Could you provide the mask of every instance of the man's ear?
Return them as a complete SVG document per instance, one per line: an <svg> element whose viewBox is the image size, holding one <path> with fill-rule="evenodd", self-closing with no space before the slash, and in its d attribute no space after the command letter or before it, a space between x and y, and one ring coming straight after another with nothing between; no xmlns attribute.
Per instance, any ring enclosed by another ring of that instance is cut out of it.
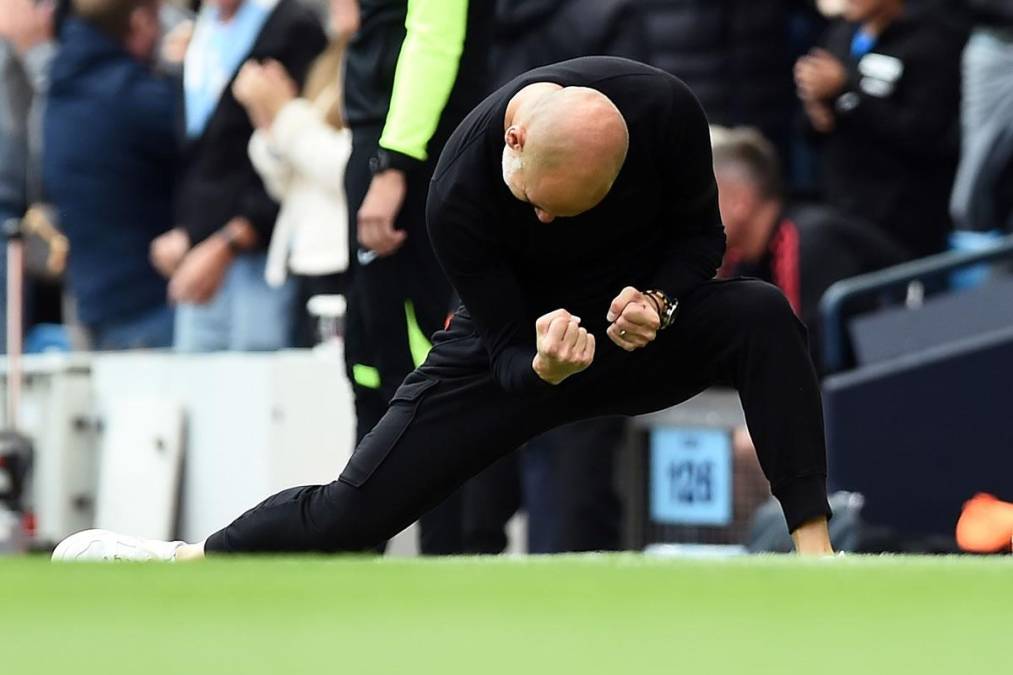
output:
<svg viewBox="0 0 1013 675"><path fill-rule="evenodd" d="M506 146L512 150L519 151L523 150L526 134L524 128L516 125L512 125L506 130L504 139Z"/></svg>

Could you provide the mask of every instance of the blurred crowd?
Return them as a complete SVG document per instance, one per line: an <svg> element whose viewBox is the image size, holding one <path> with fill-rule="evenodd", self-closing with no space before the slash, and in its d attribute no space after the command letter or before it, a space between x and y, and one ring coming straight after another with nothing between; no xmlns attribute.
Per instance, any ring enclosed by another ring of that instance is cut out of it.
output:
<svg viewBox="0 0 1013 675"><path fill-rule="evenodd" d="M721 275L750 275L778 285L810 329L818 366L818 300L834 281L950 249L955 230L987 233L1013 230L1013 0L502 0L470 3L465 0L208 0L192 5L157 0L0 0L0 220L23 218L29 236L28 348L225 350L256 351L312 346L318 339L305 305L312 295L344 295L348 300L345 349L360 438L372 428L400 380L426 356L429 335L440 327L455 302L425 235L425 195L435 159L451 130L484 95L530 68L583 55L608 54L647 62L683 78L699 97L711 121L714 162L729 245ZM614 486L614 454L627 434L624 420L604 419L556 430L489 469L422 521L424 553L497 552L505 546L504 523L520 506L529 512L529 549L535 552L620 548L621 510Z"/></svg>

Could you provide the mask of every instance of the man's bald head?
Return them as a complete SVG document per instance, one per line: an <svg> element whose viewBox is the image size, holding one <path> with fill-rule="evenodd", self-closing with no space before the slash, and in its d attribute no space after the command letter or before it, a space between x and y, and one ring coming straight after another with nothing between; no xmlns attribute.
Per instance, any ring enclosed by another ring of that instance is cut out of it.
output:
<svg viewBox="0 0 1013 675"><path fill-rule="evenodd" d="M525 87L515 98L517 107L508 110L506 145L504 152L504 179L515 196L534 205L539 218L546 222L557 216L573 216L593 208L605 197L621 170L629 145L628 129L622 115L610 99L597 90L581 87L561 87L546 82Z"/></svg>

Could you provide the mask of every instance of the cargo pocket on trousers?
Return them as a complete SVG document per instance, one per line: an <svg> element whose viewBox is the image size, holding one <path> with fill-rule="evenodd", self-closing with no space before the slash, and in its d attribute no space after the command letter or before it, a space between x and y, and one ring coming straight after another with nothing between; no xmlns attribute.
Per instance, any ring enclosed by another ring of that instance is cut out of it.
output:
<svg viewBox="0 0 1013 675"><path fill-rule="evenodd" d="M438 380L426 378L403 383L396 392L385 415L373 430L362 440L339 477L340 481L357 488L361 487L376 471L400 440L409 425L415 417L423 396L429 389L438 384ZM410 378L420 376L413 374Z"/></svg>

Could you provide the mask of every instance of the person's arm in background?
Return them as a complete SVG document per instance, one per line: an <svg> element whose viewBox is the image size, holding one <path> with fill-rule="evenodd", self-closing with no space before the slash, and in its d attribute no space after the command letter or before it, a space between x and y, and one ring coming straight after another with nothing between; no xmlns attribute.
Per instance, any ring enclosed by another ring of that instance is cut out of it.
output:
<svg viewBox="0 0 1013 675"><path fill-rule="evenodd" d="M276 82L270 77L266 66L249 59L241 68L232 85L232 94L244 107L255 129L248 142L248 154L253 166L260 176L269 195L280 204L288 191L294 172L284 153L284 149L276 141L271 133L274 117L297 96L296 86L281 66L277 65L284 78Z"/></svg>
<svg viewBox="0 0 1013 675"><path fill-rule="evenodd" d="M278 202L282 202L288 190L293 174L293 169L285 157L281 146L275 142L268 130L259 128L254 131L249 143L248 152L252 164L260 176L269 195Z"/></svg>
<svg viewBox="0 0 1013 675"><path fill-rule="evenodd" d="M137 69L135 79L120 99L120 105L131 111L128 127L122 130L124 137L130 139L130 144L149 157L157 158L168 181L177 178L181 152L177 115L180 104L180 91L174 79L157 73L146 66ZM183 229L175 229L152 242L150 260L153 267L166 277L170 276L189 247L189 238ZM164 237L177 242L178 250L167 258L167 252L163 250L156 256L156 243Z"/></svg>
<svg viewBox="0 0 1013 675"><path fill-rule="evenodd" d="M337 129L326 122L306 99L293 97L283 104L279 110L268 112L270 119L253 133L249 146L250 158L264 182L268 192L279 202L283 199L293 176L297 174L316 183L321 190L344 195L344 173L351 151L351 135L347 129Z"/></svg>
<svg viewBox="0 0 1013 675"><path fill-rule="evenodd" d="M344 194L344 176L347 163L351 153L351 139L349 131L336 129L318 115L307 100L299 98L288 103L275 118L270 128L271 145L279 150L288 166L303 177L313 180L318 186L331 192Z"/></svg>
<svg viewBox="0 0 1013 675"><path fill-rule="evenodd" d="M415 169L428 158L427 146L436 129L455 82L465 41L468 23L468 0L409 0L406 21L406 36L401 49L396 68L391 103L379 144L390 158L390 168L374 176L358 214L358 237L361 244L380 255L389 255L400 247L407 234L393 228L406 193L406 172Z"/></svg>
<svg viewBox="0 0 1013 675"><path fill-rule="evenodd" d="M157 157L168 173L176 174L180 157L180 150L176 116L179 105L179 91L172 79L148 72L133 85L124 99L120 99L120 104L131 110L131 129L124 129L124 135L129 135L136 147L141 148L150 156Z"/></svg>
<svg viewBox="0 0 1013 675"><path fill-rule="evenodd" d="M170 298L175 301L202 304L208 302L217 291L235 256L243 252L268 246L279 211L278 203L268 194L260 177L250 161L243 167L244 183L237 200L237 212L213 235L208 237L186 252L185 256L173 272L169 287ZM268 57L278 61L301 88L311 64L326 46L327 42L322 26L313 14L297 5L292 5L300 14L293 16L283 35L277 36L278 51ZM178 229L172 231L171 236L179 239L179 247L183 248L191 243L185 232Z"/></svg>
<svg viewBox="0 0 1013 675"><path fill-rule="evenodd" d="M722 262L726 240L718 206L708 123L700 104L685 86L673 81L673 106L670 126L664 130L670 147L666 154L669 159L664 175L671 192L670 207L663 215L660 225L671 229L664 261L652 280L655 288L676 300L695 287L713 278Z"/></svg>
<svg viewBox="0 0 1013 675"><path fill-rule="evenodd" d="M316 19L307 10L291 27L280 44L284 46L273 58L281 64L297 85L301 90L310 67L319 54L325 49L327 42L326 36ZM278 212L278 205L267 193L259 176L251 164L248 168L248 179L238 201L238 212L229 227L246 230L251 229L258 246L266 246L270 239Z"/></svg>
<svg viewBox="0 0 1013 675"><path fill-rule="evenodd" d="M921 41L921 53L904 63L904 72L897 86L903 89L903 95L880 97L867 94L860 85L850 82L846 90L835 99L835 115L838 128L860 132L908 155L929 158L956 154L958 146L958 116L960 92L960 66L961 42L947 37L936 39L927 37Z"/></svg>
<svg viewBox="0 0 1013 675"><path fill-rule="evenodd" d="M279 62L270 60L262 64L248 63L243 66L233 85L234 95L247 109L257 129L251 139L249 148L251 159L274 197L281 200L293 175L297 174L316 183L319 188L337 195L344 195L344 173L351 151L351 135L349 131L336 129L324 119L311 102L298 96L298 86Z"/></svg>
<svg viewBox="0 0 1013 675"><path fill-rule="evenodd" d="M881 97L867 93L861 85L862 75L841 60L840 49L817 49L799 60L795 68L796 83L811 124L817 132L828 133L838 130L860 133L910 156L929 158L956 154L958 142L957 127L960 90L960 58L963 39L950 29L926 27L919 36L914 55L905 59L895 86L897 90ZM832 37L841 38L839 29Z"/></svg>

